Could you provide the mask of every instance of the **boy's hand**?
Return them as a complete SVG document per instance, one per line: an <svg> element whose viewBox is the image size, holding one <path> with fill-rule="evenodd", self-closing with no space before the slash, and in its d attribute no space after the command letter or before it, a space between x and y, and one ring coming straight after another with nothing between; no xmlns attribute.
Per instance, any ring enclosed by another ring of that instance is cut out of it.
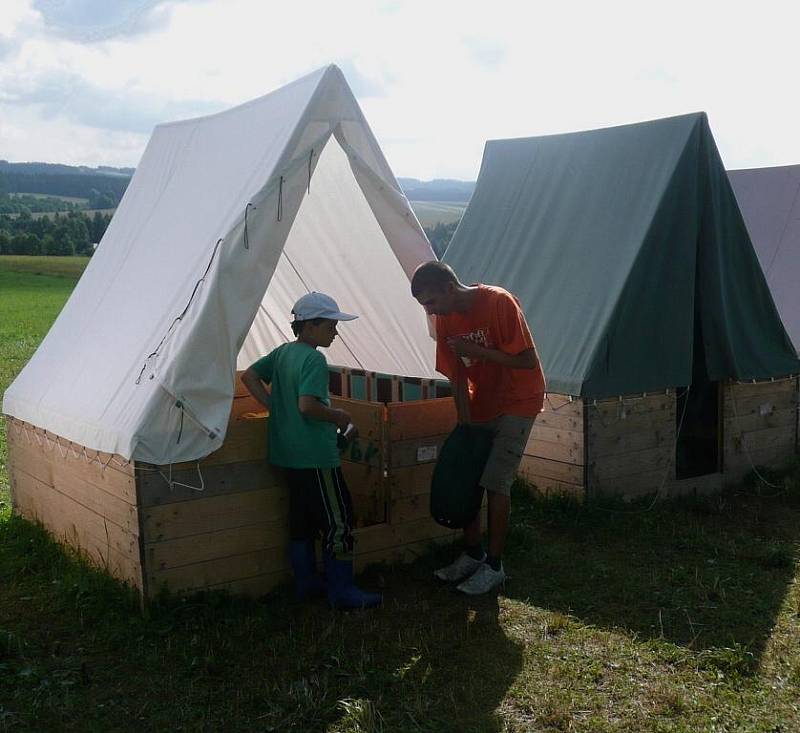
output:
<svg viewBox="0 0 800 733"><path fill-rule="evenodd" d="M476 358L480 358L484 357L489 349L463 337L455 337L448 339L448 343L458 357L462 356Z"/></svg>
<svg viewBox="0 0 800 733"><path fill-rule="evenodd" d="M347 429L348 424L350 424L351 420L350 414L346 411L337 407L334 411L336 415L335 425L343 432Z"/></svg>

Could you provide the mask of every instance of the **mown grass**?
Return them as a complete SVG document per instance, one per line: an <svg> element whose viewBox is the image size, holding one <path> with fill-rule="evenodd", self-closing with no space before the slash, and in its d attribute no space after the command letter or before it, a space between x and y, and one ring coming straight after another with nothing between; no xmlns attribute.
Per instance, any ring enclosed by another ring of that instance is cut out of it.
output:
<svg viewBox="0 0 800 733"><path fill-rule="evenodd" d="M2 394L33 354L68 298L89 260L85 257L42 257L5 255L0 257L0 394ZM0 504L8 502L8 480L6 468L5 421L0 414Z"/></svg>
<svg viewBox="0 0 800 733"><path fill-rule="evenodd" d="M135 596L54 543L43 531L0 507L0 731L386 731L659 731L800 731L800 591L797 583L800 554L800 479L795 471L778 497L760 497L744 490L703 502L676 503L636 514L616 511L617 507L581 507L566 501L532 500L522 487L516 487L506 566L512 577L501 595L469 600L431 582L431 570L457 549L433 550L409 568L371 568L363 584L383 587L386 603L377 611L333 615L321 602L297 606L285 589L260 600L234 600L220 596L165 600L142 613ZM52 318L66 295L49 277L26 274L0 281L29 303L14 311L23 322L40 305L35 286L38 281ZM10 356L32 350L44 316L19 329L2 319L3 388L12 374L5 363ZM27 345L21 350L7 345L21 338Z"/></svg>

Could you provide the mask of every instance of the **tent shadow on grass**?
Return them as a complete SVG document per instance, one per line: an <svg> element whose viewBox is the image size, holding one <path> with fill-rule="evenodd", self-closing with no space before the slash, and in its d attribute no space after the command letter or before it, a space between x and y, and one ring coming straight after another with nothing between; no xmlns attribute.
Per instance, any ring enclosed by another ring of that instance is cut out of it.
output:
<svg viewBox="0 0 800 733"><path fill-rule="evenodd" d="M457 549L449 547L424 556L410 567L372 566L358 581L363 587L384 589L384 608L350 613L331 612L323 600L297 604L286 586L261 599L239 599L213 593L187 598L162 598L140 615L134 597L103 572L77 561L75 552L61 548L43 528L12 515L0 523L1 575L5 585L0 607L0 619L6 619L7 649L0 644L0 661L5 662L15 697L14 715L23 730L59 729L68 723L81 729L130 729L129 709L140 709L146 700L148 729L259 730L466 730L494 733L503 729L498 710L523 667L523 647L501 627L498 597L467 598L432 580L432 570ZM68 670L71 687L49 690L45 700L27 693ZM117 690L118 705L96 708L94 695L103 690Z"/></svg>
<svg viewBox="0 0 800 733"><path fill-rule="evenodd" d="M732 649L741 655L742 671L752 671L757 666L794 577L800 539L800 502L790 497L783 500L727 495L702 502L686 502L657 507L648 512L605 511L552 500L536 502L517 495L508 549L508 570L513 576L506 589L510 597L566 614L587 624L634 635L637 639L662 640L696 651Z"/></svg>

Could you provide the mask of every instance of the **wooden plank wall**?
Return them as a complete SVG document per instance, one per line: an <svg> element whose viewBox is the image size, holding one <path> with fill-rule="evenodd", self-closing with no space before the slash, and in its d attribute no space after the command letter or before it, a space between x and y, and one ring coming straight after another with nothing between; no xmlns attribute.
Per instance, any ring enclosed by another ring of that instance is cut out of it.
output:
<svg viewBox="0 0 800 733"><path fill-rule="evenodd" d="M798 378L790 378L771 382L747 383L728 383L724 385L723 418L724 422L723 455L724 477L726 485L738 483L752 470L752 465L780 468L791 462L797 454L798 440Z"/></svg>
<svg viewBox="0 0 800 733"><path fill-rule="evenodd" d="M653 493L661 488L668 491L675 482L674 456L676 427L676 396L674 390L666 393L599 400L587 404L586 412L587 462L587 496L614 495L629 499Z"/></svg>
<svg viewBox="0 0 800 733"><path fill-rule="evenodd" d="M391 403L387 405L387 468L388 526L384 531L377 527L367 529L359 537L359 563L366 564L382 560L407 561L424 552L431 542L449 542L460 534L436 524L431 518L429 510L431 477L441 445L456 423L455 404L450 397L413 402Z"/></svg>
<svg viewBox="0 0 800 733"><path fill-rule="evenodd" d="M137 477L142 518L146 592L152 598L165 586L175 593L222 589L241 594L261 595L289 579L288 548L288 492L280 471L266 463L266 413L247 403L249 396L236 396L225 444L198 465L189 463L172 467L172 479L188 486L169 486L169 467L138 466ZM355 561L357 570L371 563L408 561L425 550L431 541L448 541L456 534L434 523L428 516L428 492L431 466L427 461L392 467L384 452L395 438L408 454L410 440L430 444L429 433L444 434L455 420L452 399L401 404L401 409L387 409L383 404L333 398L333 404L349 410L360 430L355 459L351 450L342 465L355 503L374 512L371 518L363 512L354 533L356 541ZM396 463L410 461L396 452ZM377 523L372 520L385 518L389 521Z"/></svg>
<svg viewBox="0 0 800 733"><path fill-rule="evenodd" d="M282 472L266 462L266 414L251 411L259 405L245 405L246 397L236 397L224 445L199 463L183 463L171 467L137 464L137 484L141 507L146 595L154 598L164 586L174 593L224 589L234 593L257 595L264 594L288 578L288 494Z"/></svg>
<svg viewBox="0 0 800 733"><path fill-rule="evenodd" d="M90 562L102 568L115 577L141 590L144 585L140 549L140 525L133 465L116 456L86 450L57 436L13 418L7 417L8 468L11 482L13 511L19 515L42 524L58 540L75 548Z"/></svg>
<svg viewBox="0 0 800 733"><path fill-rule="evenodd" d="M555 394L547 394L543 411L537 417L521 462L519 472L541 494L561 494L573 496L582 500L585 494L585 457L584 403L581 399Z"/></svg>

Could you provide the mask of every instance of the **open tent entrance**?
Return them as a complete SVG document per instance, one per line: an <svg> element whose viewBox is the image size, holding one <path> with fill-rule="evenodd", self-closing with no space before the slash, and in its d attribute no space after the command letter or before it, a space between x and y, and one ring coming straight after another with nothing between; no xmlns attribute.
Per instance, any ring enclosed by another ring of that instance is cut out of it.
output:
<svg viewBox="0 0 800 733"><path fill-rule="evenodd" d="M710 380L708 374L701 313L700 278L696 277L695 282L694 315L694 330L692 356L692 384L679 389L676 408L676 428L677 434L675 464L677 480L693 478L721 471L722 423L720 405L721 384Z"/></svg>
<svg viewBox="0 0 800 733"><path fill-rule="evenodd" d="M277 345L294 339L290 326L291 308L298 298L314 289L332 295L342 310L359 315L357 320L340 324L338 337L324 353L330 365L417 377L431 377L429 373L420 373L421 365L432 364L433 341L427 337L424 313L411 296L409 282L352 170L347 154L335 137L331 136L322 151L274 272L237 359L237 368L240 372ZM381 297L375 298L377 283Z"/></svg>
<svg viewBox="0 0 800 733"><path fill-rule="evenodd" d="M409 281L355 175L346 151L333 134L322 149L274 272L237 359L237 371L241 372L277 345L294 340L290 326L292 305L303 295L314 289L331 295L343 310L360 316L354 321L340 323L334 344L323 350L331 370L332 400L352 413L363 435L342 455L343 469L353 498L356 523L362 527L386 522L389 513L387 492L380 489L376 476L385 472L382 430L386 402L392 402L391 377L377 381L377 401L365 392L354 406L352 400L336 398L336 393L355 397L356 389L336 389L336 381L359 379L351 370L364 374L379 372L405 378L431 378L430 373L420 373L420 364L432 363L433 341L427 336L424 313L411 296ZM381 288L376 299L375 283Z"/></svg>

